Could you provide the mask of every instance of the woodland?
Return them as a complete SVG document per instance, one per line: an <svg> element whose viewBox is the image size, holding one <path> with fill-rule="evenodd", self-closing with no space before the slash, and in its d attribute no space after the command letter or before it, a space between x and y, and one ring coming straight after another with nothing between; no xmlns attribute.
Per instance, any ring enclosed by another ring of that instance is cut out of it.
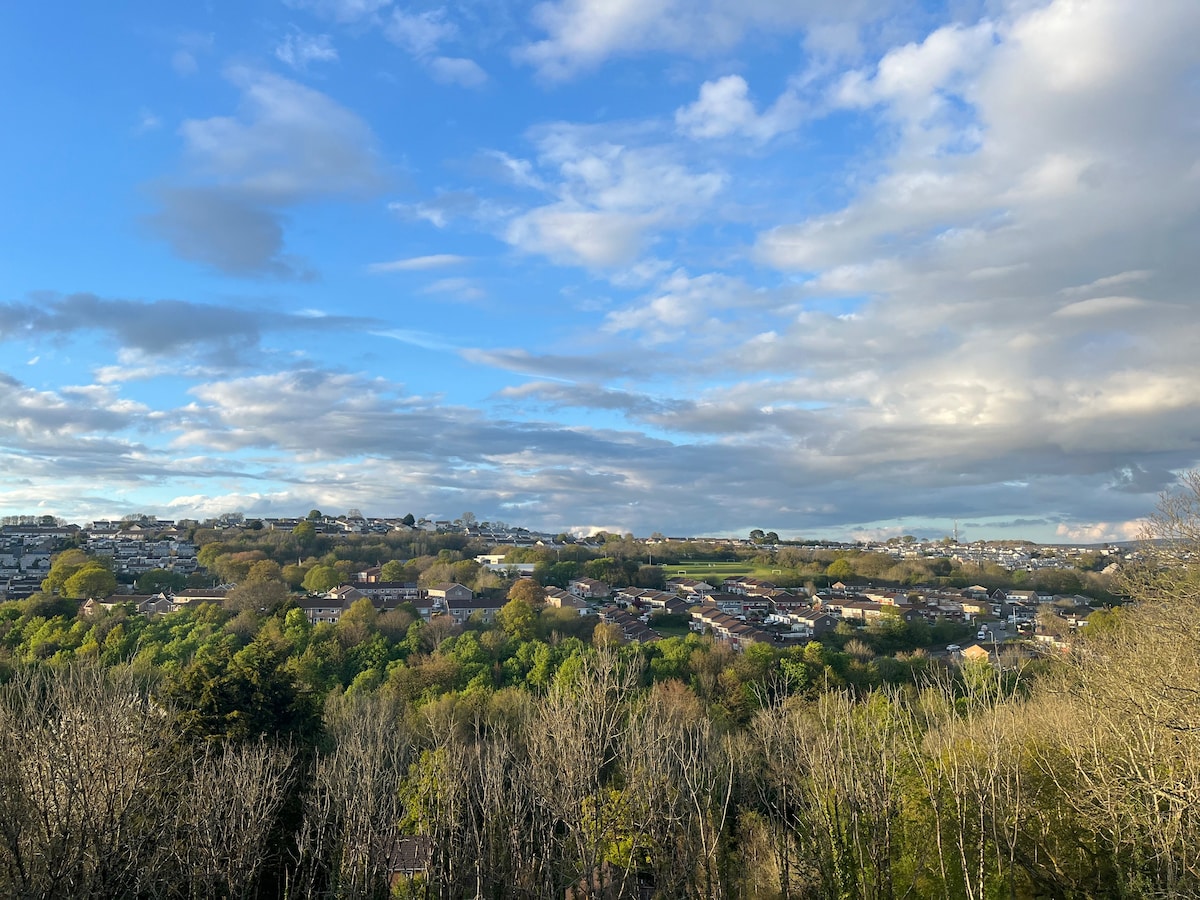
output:
<svg viewBox="0 0 1200 900"><path fill-rule="evenodd" d="M955 665L919 649L931 636L893 620L798 647L755 643L740 653L699 633L627 645L612 628L514 594L494 625L425 622L404 608L381 614L362 600L332 624L310 625L290 590L321 564L344 574L317 535L289 573L280 560L298 548L202 540L207 566L241 577L229 600L147 619L122 609L85 618L63 585L96 562L66 550L42 595L0 606L0 895L16 897L619 898L1145 898L1200 897L1200 477L1191 475L1182 492L1163 498L1141 563L1126 565L1113 589L1128 601L1087 622L1062 658ZM462 547L440 546L400 564L422 581L493 577L467 567ZM650 580L653 570L616 552L604 564Z"/></svg>

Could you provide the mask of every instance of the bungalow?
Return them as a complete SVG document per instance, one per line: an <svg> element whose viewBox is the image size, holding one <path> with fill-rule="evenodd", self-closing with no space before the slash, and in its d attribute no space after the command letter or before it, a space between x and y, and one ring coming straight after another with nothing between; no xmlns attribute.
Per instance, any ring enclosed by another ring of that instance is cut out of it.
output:
<svg viewBox="0 0 1200 900"><path fill-rule="evenodd" d="M347 608L355 602L361 599L365 599L366 595L353 586L348 584L342 584L329 590L325 595L328 600L333 601L340 602L344 608Z"/></svg>
<svg viewBox="0 0 1200 900"><path fill-rule="evenodd" d="M990 600L981 600L964 598L960 604L964 614L974 616L991 614L993 605Z"/></svg>

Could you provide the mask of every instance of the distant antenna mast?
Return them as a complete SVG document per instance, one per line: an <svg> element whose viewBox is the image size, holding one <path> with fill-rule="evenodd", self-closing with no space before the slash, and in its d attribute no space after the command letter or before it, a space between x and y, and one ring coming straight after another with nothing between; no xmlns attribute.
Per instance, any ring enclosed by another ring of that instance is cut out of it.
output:
<svg viewBox="0 0 1200 900"><path fill-rule="evenodd" d="M958 521L957 518L954 522L954 541L956 545L959 541L959 534Z"/></svg>

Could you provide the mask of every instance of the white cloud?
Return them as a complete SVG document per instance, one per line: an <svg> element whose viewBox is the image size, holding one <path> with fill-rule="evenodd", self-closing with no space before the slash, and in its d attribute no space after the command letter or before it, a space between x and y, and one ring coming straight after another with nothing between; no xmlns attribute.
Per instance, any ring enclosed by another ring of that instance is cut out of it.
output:
<svg viewBox="0 0 1200 900"><path fill-rule="evenodd" d="M625 213L582 209L566 204L556 204L536 209L515 219L504 234L508 242L524 251L543 254L560 263L600 267L616 266L631 262L641 250L643 233L651 225L645 216Z"/></svg>
<svg viewBox="0 0 1200 900"><path fill-rule="evenodd" d="M453 23L446 21L446 12L440 8L419 13L408 13L401 9L394 9L392 15L384 29L385 36L392 42L417 58L426 58L435 54L440 44L456 35L457 29Z"/></svg>
<svg viewBox="0 0 1200 900"><path fill-rule="evenodd" d="M1099 278L1087 284L1068 287L1063 289L1060 293L1070 296L1083 295L1098 290L1106 290L1110 288L1143 281L1150 279L1154 274L1152 270L1133 270Z"/></svg>
<svg viewBox="0 0 1200 900"><path fill-rule="evenodd" d="M759 115L749 95L749 86L740 75L730 75L702 84L696 102L676 110L675 121L678 128L693 138L710 139L743 135L757 141L765 141L796 126L801 116L801 105L797 95L790 90L784 93L770 109Z"/></svg>
<svg viewBox="0 0 1200 900"><path fill-rule="evenodd" d="M138 123L135 129L135 133L140 134L144 134L161 129L162 122L160 118L148 109L144 108L139 111L138 118Z"/></svg>
<svg viewBox="0 0 1200 900"><path fill-rule="evenodd" d="M171 58L171 65L176 74L182 77L188 77L195 74L199 71L199 57L207 54L212 51L215 42L214 35L210 33L188 32L179 36L177 40L178 46Z"/></svg>
<svg viewBox="0 0 1200 900"><path fill-rule="evenodd" d="M1063 317L1097 316L1143 309L1152 305L1143 299L1126 296L1105 296L1073 302L1055 311L1053 315Z"/></svg>
<svg viewBox="0 0 1200 900"><path fill-rule="evenodd" d="M327 34L311 35L294 27L275 48L274 53L277 59L296 70L304 70L311 62L330 62L338 60L338 53L332 42L332 38Z"/></svg>
<svg viewBox="0 0 1200 900"><path fill-rule="evenodd" d="M232 274L308 279L313 275L306 263L285 253L281 209L318 198L334 196L367 196L382 187L374 134L366 123L326 95L278 75L234 67L227 75L243 92L239 115L186 120L180 128L189 167L185 176L156 185L155 192L162 208L145 220L151 232L170 243L178 255Z"/></svg>
<svg viewBox="0 0 1200 900"><path fill-rule="evenodd" d="M452 254L435 254L423 256L406 258L380 263L373 263L368 266L368 271L375 274L387 273L401 271L420 271L462 264L469 260L466 256Z"/></svg>
<svg viewBox="0 0 1200 900"><path fill-rule="evenodd" d="M622 309L608 313L603 329L611 333L636 332L646 341L656 344L679 340L684 336L694 347L703 346L709 331L718 342L728 333L716 313L726 309L737 309L745 316L755 305L754 292L745 283L730 277L713 273L692 277L683 270L677 270L664 279L653 293Z"/></svg>
<svg viewBox="0 0 1200 900"><path fill-rule="evenodd" d="M285 5L294 8L310 10L318 15L346 24L354 23L371 18L391 5L392 0L284 0Z"/></svg>
<svg viewBox="0 0 1200 900"><path fill-rule="evenodd" d="M1060 523L1055 531L1057 535L1071 542L1088 543L1122 542L1141 539L1147 532L1150 522L1146 519L1135 519L1124 522Z"/></svg>
<svg viewBox="0 0 1200 900"><path fill-rule="evenodd" d="M180 130L196 172L270 202L291 202L304 197L350 192L370 192L381 185L372 130L364 121L325 94L276 75L236 67L229 72L229 79L242 90L240 116L185 120Z"/></svg>
<svg viewBox="0 0 1200 900"><path fill-rule="evenodd" d="M872 18L886 13L891 5L853 0L659 0L553 0L534 7L533 20L546 34L546 38L524 45L515 52L518 60L535 66L543 77L563 80L602 63L610 57L654 50L664 50L695 55L706 55L727 51L739 43L748 31L761 28L789 32L811 23L826 24Z"/></svg>
<svg viewBox="0 0 1200 900"><path fill-rule="evenodd" d="M921 115L930 111L929 107L939 99L938 93L954 86L957 80L975 70L986 58L995 38L994 25L985 21L969 28L956 24L939 28L919 43L911 43L888 52L879 62L873 77L859 71L848 74L835 89L835 98L847 106L864 106L879 102L892 102L909 115Z"/></svg>
<svg viewBox="0 0 1200 900"><path fill-rule="evenodd" d="M429 69L434 78L441 83L452 84L470 88L480 87L487 82L488 78L487 74L477 63L470 59L439 56L429 61Z"/></svg>
<svg viewBox="0 0 1200 900"><path fill-rule="evenodd" d="M538 136L539 162L550 173L543 179L558 199L513 218L505 231L505 239L520 250L544 254L557 261L601 268L633 263L655 230L703 210L724 188L728 177L720 171L696 172L675 161L667 147L629 147L605 141L588 128L560 125L545 130Z"/></svg>

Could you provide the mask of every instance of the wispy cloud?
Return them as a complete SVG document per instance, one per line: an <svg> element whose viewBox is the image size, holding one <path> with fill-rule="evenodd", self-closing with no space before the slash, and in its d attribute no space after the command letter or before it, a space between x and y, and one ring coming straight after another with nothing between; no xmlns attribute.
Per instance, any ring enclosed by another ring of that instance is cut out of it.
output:
<svg viewBox="0 0 1200 900"><path fill-rule="evenodd" d="M277 59L294 69L301 71L307 68L311 62L333 62L338 60L338 53L329 34L308 34L293 25L273 51Z"/></svg>
<svg viewBox="0 0 1200 900"><path fill-rule="evenodd" d="M464 256L453 254L434 254L424 256L412 257L371 264L366 269L373 274L383 274L396 272L423 271L454 266L466 263L470 260Z"/></svg>

